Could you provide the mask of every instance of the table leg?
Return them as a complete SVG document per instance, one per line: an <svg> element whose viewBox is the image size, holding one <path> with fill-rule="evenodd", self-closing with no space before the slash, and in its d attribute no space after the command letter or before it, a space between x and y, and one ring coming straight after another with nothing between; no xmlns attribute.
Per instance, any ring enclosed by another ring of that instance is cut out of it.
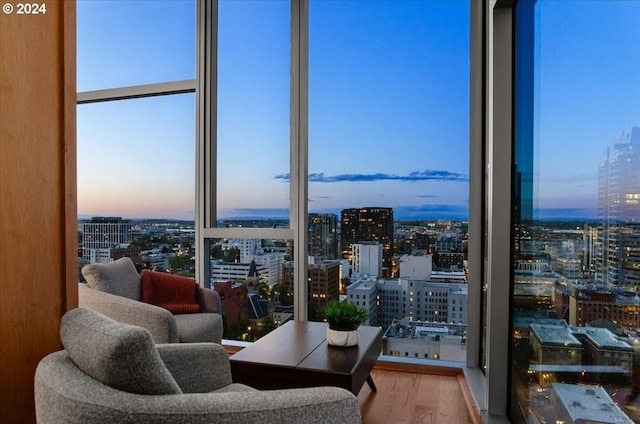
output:
<svg viewBox="0 0 640 424"><path fill-rule="evenodd" d="M371 376L369 375L366 380L371 390L371 391L376 392L377 390L377 389L373 380Z"/></svg>

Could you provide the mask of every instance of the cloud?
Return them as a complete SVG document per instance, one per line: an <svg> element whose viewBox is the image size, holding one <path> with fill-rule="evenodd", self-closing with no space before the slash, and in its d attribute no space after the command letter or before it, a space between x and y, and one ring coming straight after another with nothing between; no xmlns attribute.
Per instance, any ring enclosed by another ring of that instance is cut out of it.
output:
<svg viewBox="0 0 640 424"><path fill-rule="evenodd" d="M453 172L438 170L426 170L422 171L416 171L412 172L407 175L401 175L381 173L367 174L350 174L326 175L323 173L309 173L309 182L329 183L344 182L361 182L384 181L396 181L409 182L435 180L438 181L455 181L466 182L469 180L467 175ZM286 181L290 181L290 173L276 175L274 178Z"/></svg>

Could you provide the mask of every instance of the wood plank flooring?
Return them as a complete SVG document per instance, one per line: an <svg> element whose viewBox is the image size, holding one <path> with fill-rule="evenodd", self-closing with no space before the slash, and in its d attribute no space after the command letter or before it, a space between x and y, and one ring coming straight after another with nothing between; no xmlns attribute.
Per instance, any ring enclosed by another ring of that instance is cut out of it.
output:
<svg viewBox="0 0 640 424"><path fill-rule="evenodd" d="M368 385L364 385L358 396L364 424L475 424L480 422L473 409L464 393L466 389L463 376L430 374L374 368L371 373L377 388L377 392L371 392Z"/></svg>
<svg viewBox="0 0 640 424"><path fill-rule="evenodd" d="M420 367L412 365L395 363L391 365L379 361L374 367L371 374L377 388L377 392L372 392L366 382L358 395L363 420L363 424L481 424L480 415L473 405L471 394L466 384L464 375L458 371L440 367ZM230 355L240 350L239 346L224 346Z"/></svg>

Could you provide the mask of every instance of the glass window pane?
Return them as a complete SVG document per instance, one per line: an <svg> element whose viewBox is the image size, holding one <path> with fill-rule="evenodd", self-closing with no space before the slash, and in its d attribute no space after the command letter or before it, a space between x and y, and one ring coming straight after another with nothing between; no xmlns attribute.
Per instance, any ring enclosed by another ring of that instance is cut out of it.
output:
<svg viewBox="0 0 640 424"><path fill-rule="evenodd" d="M77 1L77 88L78 92L126 86L191 79L195 78L195 1L190 0L140 1L96 1Z"/></svg>
<svg viewBox="0 0 640 424"><path fill-rule="evenodd" d="M558 1L518 2L517 13L517 44L516 155L517 165L514 239L513 312L511 404L511 422L640 422L640 355L638 333L640 326L640 135L640 29L640 1Z"/></svg>
<svg viewBox="0 0 640 424"><path fill-rule="evenodd" d="M129 218L194 219L195 201L195 124L195 101L193 93L178 95L80 105L77 112L78 150L78 216L120 216Z"/></svg>
<svg viewBox="0 0 640 424"><path fill-rule="evenodd" d="M220 294L222 303L224 328L223 338L227 340L254 341L276 328L283 323L293 318L293 240L254 239L210 239L210 286Z"/></svg>
<svg viewBox="0 0 640 424"><path fill-rule="evenodd" d="M330 257L331 248L319 251L324 259L342 259L341 294L369 310L369 325L382 325L385 331L393 322L406 327L403 334L420 334L408 357L466 361L466 281L464 269L468 213L469 125L469 1L331 1L311 0L309 12L309 234L312 243L329 231L331 215L338 218L340 243L337 256ZM407 349L393 348L391 341L400 335L400 331L387 337L389 354L405 353ZM317 223L324 218L326 230Z"/></svg>
<svg viewBox="0 0 640 424"><path fill-rule="evenodd" d="M250 220L276 219L285 221L288 228L290 203L289 180L290 158L289 116L290 106L289 90L290 80L290 6L288 1L272 1L262 0L248 1L219 1L218 55L217 158L217 220L246 219L244 226L256 226Z"/></svg>

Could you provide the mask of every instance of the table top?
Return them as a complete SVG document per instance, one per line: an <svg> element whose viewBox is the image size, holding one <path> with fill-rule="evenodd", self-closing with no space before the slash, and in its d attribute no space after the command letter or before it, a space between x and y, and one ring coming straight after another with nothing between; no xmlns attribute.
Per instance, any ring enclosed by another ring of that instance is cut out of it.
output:
<svg viewBox="0 0 640 424"><path fill-rule="evenodd" d="M351 347L336 347L326 344L326 330L329 324L322 322L296 321L289 321L255 342L250 346L231 356L232 361L300 369L321 370L337 373L351 373L359 364L373 346L381 338L382 330L378 327L360 326L359 345Z"/></svg>

